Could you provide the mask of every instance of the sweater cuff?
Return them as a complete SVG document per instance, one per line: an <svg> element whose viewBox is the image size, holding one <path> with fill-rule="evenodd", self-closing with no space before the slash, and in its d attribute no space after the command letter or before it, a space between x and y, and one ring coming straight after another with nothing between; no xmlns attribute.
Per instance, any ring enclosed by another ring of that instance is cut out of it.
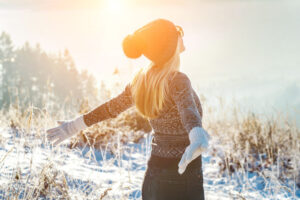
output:
<svg viewBox="0 0 300 200"><path fill-rule="evenodd" d="M82 130L88 127L85 123L84 120L83 115L80 116L74 120L74 123L77 129L78 130Z"/></svg>
<svg viewBox="0 0 300 200"><path fill-rule="evenodd" d="M210 138L209 134L201 127L197 127L199 126L195 127L189 132L189 137L190 143L199 143L208 144L208 142Z"/></svg>

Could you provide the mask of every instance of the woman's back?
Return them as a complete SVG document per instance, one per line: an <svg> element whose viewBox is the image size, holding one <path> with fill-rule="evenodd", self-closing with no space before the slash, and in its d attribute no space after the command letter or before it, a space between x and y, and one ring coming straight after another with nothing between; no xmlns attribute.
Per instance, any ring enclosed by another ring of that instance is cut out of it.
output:
<svg viewBox="0 0 300 200"><path fill-rule="evenodd" d="M196 93L192 87L189 79L186 74L181 72L177 71L174 77L170 76L169 85L170 83L170 93L169 102L162 110L158 118L153 119L149 120L154 132L154 136L152 148L152 154L162 157L175 158L181 157L185 149L189 144L188 132L195 126L201 126L202 110L201 104L199 99Z"/></svg>
<svg viewBox="0 0 300 200"><path fill-rule="evenodd" d="M162 157L175 158L179 158L183 154L185 149L189 144L188 133L193 127L200 126L201 128L202 108L198 96L191 86L191 83L186 74L176 71L174 76L171 75L168 77L169 81L170 94L168 98L166 106L161 110L160 114L157 118L149 120L154 132L154 135L152 149L152 154ZM88 127L91 125L109 118L113 118L130 107L134 105L129 83L121 94L100 106L94 110L84 115L84 120Z"/></svg>

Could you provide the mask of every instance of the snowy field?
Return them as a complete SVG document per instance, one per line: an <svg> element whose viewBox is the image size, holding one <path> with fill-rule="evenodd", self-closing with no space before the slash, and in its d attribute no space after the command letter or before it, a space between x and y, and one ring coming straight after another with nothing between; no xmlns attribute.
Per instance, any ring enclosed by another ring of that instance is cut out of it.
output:
<svg viewBox="0 0 300 200"><path fill-rule="evenodd" d="M146 168L146 164L151 152L151 142L152 136L148 134L137 143L130 143L125 145L118 142L114 145L118 145L118 152L114 155L107 151L108 148L97 150L88 147L69 149L66 142L59 147L54 149L45 141L45 137L37 138L33 130L31 135L22 138L20 132L12 129L1 129L0 158L0 199L141 199L141 187ZM203 155L204 186L206 199L289 199L300 199L300 190L292 179L284 183L278 182L255 173L235 173L229 176L225 173L221 175L219 172L220 165L218 161L218 156L212 156L211 149ZM216 139L212 141L211 147L218 148L218 142ZM276 173L276 166L269 171L271 174ZM221 150L218 154L222 154Z"/></svg>

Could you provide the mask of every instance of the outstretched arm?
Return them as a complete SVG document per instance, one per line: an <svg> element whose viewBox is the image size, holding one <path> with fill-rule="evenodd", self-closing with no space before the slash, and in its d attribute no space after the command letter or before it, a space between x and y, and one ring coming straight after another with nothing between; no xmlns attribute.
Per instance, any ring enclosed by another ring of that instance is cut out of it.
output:
<svg viewBox="0 0 300 200"><path fill-rule="evenodd" d="M123 92L117 96L101 105L97 107L83 116L85 124L88 126L90 126L94 124L110 118L114 118L118 116L119 114L127 109L133 105L133 103L129 84L127 84Z"/></svg>
<svg viewBox="0 0 300 200"><path fill-rule="evenodd" d="M59 125L58 127L52 128L47 130L47 138L50 142L54 142L54 146L55 146L71 136L76 135L80 131L98 122L102 121L106 119L113 118L133 105L130 88L130 84L127 84L124 91L120 94L114 98L99 106L94 109L88 113L80 116L72 120L66 121L58 121Z"/></svg>

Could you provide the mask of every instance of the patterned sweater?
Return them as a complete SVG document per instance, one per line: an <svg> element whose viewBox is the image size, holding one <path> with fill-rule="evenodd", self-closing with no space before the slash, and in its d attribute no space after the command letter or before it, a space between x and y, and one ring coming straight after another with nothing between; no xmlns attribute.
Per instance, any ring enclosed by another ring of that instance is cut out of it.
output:
<svg viewBox="0 0 300 200"><path fill-rule="evenodd" d="M202 127L202 109L200 101L196 93L192 87L189 78L182 72L177 71L175 76L169 76L168 81L170 89L170 94L168 98L169 102L162 110L157 118L149 120L151 126L154 132L152 143L152 149L151 154L157 156L167 158L180 158L189 144L188 134L191 129L197 126ZM84 120L87 126L89 126L107 119L117 117L122 112L134 105L133 99L132 98L129 84L127 84L123 92L117 96L106 102L88 113L84 115Z"/></svg>

